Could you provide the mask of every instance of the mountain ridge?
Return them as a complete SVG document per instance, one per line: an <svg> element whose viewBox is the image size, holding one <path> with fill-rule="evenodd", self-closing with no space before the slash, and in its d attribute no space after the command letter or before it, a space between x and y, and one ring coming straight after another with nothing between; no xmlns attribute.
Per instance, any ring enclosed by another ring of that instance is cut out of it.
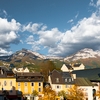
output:
<svg viewBox="0 0 100 100"><path fill-rule="evenodd" d="M92 58L96 58L100 57L100 51L96 50L97 51L93 51L93 49L86 48L79 50L79 51L72 55L64 58L64 61L76 61L80 59L85 59Z"/></svg>
<svg viewBox="0 0 100 100"><path fill-rule="evenodd" d="M83 48L85 49L80 50L74 54L71 55L64 58L63 57L59 57L53 56L55 57L50 56L46 56L32 51L27 49L23 49L16 52L11 55L7 56L0 56L0 62L6 63L16 66L16 67L27 66L31 67L32 66L38 66L38 68L41 64L41 62L44 62L50 60L48 61L53 61L57 66L61 67L63 63L78 63L76 62L82 63L86 66L87 66L86 68L100 67L100 63L99 65L100 59L100 51L92 51L94 50L87 48Z"/></svg>

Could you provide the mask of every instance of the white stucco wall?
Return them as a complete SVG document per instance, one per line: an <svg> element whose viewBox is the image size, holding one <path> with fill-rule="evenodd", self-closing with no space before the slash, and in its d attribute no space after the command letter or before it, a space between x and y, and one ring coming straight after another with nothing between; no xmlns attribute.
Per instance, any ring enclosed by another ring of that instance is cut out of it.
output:
<svg viewBox="0 0 100 100"><path fill-rule="evenodd" d="M63 64L61 68L62 71L64 72L68 72L69 71L65 64Z"/></svg>
<svg viewBox="0 0 100 100"><path fill-rule="evenodd" d="M85 69L85 67L82 63L79 67L73 67L74 70L81 70Z"/></svg>
<svg viewBox="0 0 100 100"><path fill-rule="evenodd" d="M87 95L88 100L93 100L93 93L92 88L93 90L92 86L80 86L81 90L82 89L85 94L86 97Z"/></svg>

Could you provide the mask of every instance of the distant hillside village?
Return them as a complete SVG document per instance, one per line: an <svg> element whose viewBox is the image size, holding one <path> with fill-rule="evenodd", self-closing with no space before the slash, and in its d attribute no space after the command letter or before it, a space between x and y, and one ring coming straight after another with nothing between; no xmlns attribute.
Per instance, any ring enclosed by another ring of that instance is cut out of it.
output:
<svg viewBox="0 0 100 100"><path fill-rule="evenodd" d="M49 70L47 82L44 79L44 77L42 73L40 72L30 72L28 68L14 68L11 70L10 71L7 67L1 66L0 69L0 100L99 100L100 94L96 95L99 90L100 92L100 68L89 69L85 69L85 66L81 63L76 63L74 64L64 64L62 65L60 70L54 69L50 72ZM76 92L71 91L75 88ZM76 93L76 95L75 96L74 92Z"/></svg>

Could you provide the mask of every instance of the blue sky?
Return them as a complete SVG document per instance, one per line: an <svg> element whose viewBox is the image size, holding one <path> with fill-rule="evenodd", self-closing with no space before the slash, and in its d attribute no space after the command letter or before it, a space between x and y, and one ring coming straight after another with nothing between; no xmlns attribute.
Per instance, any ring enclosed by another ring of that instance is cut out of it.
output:
<svg viewBox="0 0 100 100"><path fill-rule="evenodd" d="M100 50L100 0L0 0L0 55L5 55L13 53L24 48L37 52L44 55L57 56L65 57L78 51L79 50L86 48L90 48L94 50Z"/></svg>

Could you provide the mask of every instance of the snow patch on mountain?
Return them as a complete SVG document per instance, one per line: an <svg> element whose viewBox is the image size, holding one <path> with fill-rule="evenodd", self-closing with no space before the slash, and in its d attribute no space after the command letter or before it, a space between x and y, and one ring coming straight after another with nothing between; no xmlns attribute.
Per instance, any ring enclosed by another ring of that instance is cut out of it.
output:
<svg viewBox="0 0 100 100"><path fill-rule="evenodd" d="M73 61L81 59L91 58L95 58L100 57L100 51L96 50L98 51L93 51L92 49L86 48L84 49L83 49L77 52L77 53L72 55L65 58L64 57L64 61Z"/></svg>
<svg viewBox="0 0 100 100"><path fill-rule="evenodd" d="M46 56L40 54L36 52L30 51L32 50L26 50L29 52L38 57L42 59L47 59Z"/></svg>

